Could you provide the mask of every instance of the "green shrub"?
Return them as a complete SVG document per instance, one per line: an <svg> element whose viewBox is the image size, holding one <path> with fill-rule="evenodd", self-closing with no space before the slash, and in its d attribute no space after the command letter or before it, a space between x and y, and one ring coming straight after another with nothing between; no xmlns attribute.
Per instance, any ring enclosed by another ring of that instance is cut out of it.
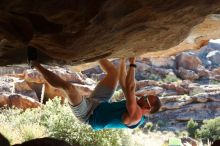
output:
<svg viewBox="0 0 220 146"><path fill-rule="evenodd" d="M184 130L182 131L181 131L177 133L178 137L188 137L188 132Z"/></svg>
<svg viewBox="0 0 220 146"><path fill-rule="evenodd" d="M152 122L147 122L144 127L143 130L143 132L148 133L149 131L153 131L153 126L154 126Z"/></svg>
<svg viewBox="0 0 220 146"><path fill-rule="evenodd" d="M197 130L196 135L197 138L203 138L201 139L206 140L208 139L212 141L214 141L218 139L220 139L220 117L216 117L218 118L208 120L204 120L203 123L204 124L200 127L201 128Z"/></svg>
<svg viewBox="0 0 220 146"><path fill-rule="evenodd" d="M158 120L156 124L157 129L158 128L165 127L167 124L167 122L163 120Z"/></svg>
<svg viewBox="0 0 220 146"><path fill-rule="evenodd" d="M196 132L196 131L198 128L198 123L192 119L189 121L188 120L187 126L187 130L189 134L189 136L195 138Z"/></svg>
<svg viewBox="0 0 220 146"><path fill-rule="evenodd" d="M39 120L40 122L40 117L38 113L39 109L29 110L29 109L25 111L18 109L1 109L0 116L0 124L4 126L0 126L0 129L1 133L7 137L11 144L20 143L31 139L48 136L46 129L44 126L38 124Z"/></svg>
<svg viewBox="0 0 220 146"><path fill-rule="evenodd" d="M216 80L209 80L209 84L219 85L220 83L220 81Z"/></svg>
<svg viewBox="0 0 220 146"><path fill-rule="evenodd" d="M122 89L118 89L120 90L116 90L113 95L112 97L112 101L116 102L114 101L120 101L121 99L120 98L122 94L123 96L123 92Z"/></svg>
<svg viewBox="0 0 220 146"><path fill-rule="evenodd" d="M46 128L42 126L41 126L38 124L32 124L30 125L23 125L19 127L20 133L24 141L26 141L37 138L44 137L46 134Z"/></svg>
<svg viewBox="0 0 220 146"><path fill-rule="evenodd" d="M90 145L99 146L103 146L120 145L120 131L112 130L106 130L95 132L91 129L91 127L78 121L72 113L72 112L68 105L66 105L62 106L59 99L55 99L54 101L48 101L46 105L44 107L41 117L41 124L45 126L48 130L50 136L55 138L64 140L72 144L77 143L84 146Z"/></svg>
<svg viewBox="0 0 220 146"><path fill-rule="evenodd" d="M161 80L161 76L157 74L150 74L148 77L149 81L150 80L160 81Z"/></svg>
<svg viewBox="0 0 220 146"><path fill-rule="evenodd" d="M57 98L52 101L48 101L42 108L28 109L24 111L19 109L0 109L0 125L1 123L0 129L1 133L6 136L9 140L11 144L21 143L28 140L36 138L45 137L52 137L57 139L61 139L73 144L77 143L83 146L120 146L124 145L129 141L136 142L133 138L133 133L127 132L127 130L103 130L94 132L91 127L78 121L73 114L71 110L67 104L61 105L60 103L60 99ZM131 144L126 146L132 146Z"/></svg>
<svg viewBox="0 0 220 146"><path fill-rule="evenodd" d="M163 82L169 83L170 82L176 82L181 80L174 74L167 74L163 80Z"/></svg>

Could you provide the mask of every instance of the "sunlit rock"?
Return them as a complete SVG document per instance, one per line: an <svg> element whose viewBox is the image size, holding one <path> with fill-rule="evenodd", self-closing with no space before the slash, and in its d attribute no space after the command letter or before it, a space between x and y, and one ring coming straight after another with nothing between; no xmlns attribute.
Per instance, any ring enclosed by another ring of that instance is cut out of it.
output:
<svg viewBox="0 0 220 146"><path fill-rule="evenodd" d="M192 81L198 79L199 77L193 70L189 70L185 69L182 67L180 67L178 71L180 77L185 80L191 80Z"/></svg>
<svg viewBox="0 0 220 146"><path fill-rule="evenodd" d="M182 54L176 56L176 68L178 69L182 67L182 68L190 70L196 71L198 66L202 65L202 64L201 60L197 57L197 55L191 52L185 52L181 53Z"/></svg>

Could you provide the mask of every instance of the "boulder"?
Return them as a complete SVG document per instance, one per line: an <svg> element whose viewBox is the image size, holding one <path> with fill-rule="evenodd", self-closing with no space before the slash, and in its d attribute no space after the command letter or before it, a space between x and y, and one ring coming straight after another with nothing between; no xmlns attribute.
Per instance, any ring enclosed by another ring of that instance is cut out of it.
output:
<svg viewBox="0 0 220 146"><path fill-rule="evenodd" d="M26 96L30 97L36 100L37 101L39 101L39 98L36 93L29 85L26 81L22 80L16 80L18 81L14 82L14 93L20 94Z"/></svg>
<svg viewBox="0 0 220 146"><path fill-rule="evenodd" d="M209 44L208 42L208 47L214 49L215 50L219 50L220 52L220 39L210 39Z"/></svg>
<svg viewBox="0 0 220 146"><path fill-rule="evenodd" d="M52 67L44 66L46 67L51 71L53 72L64 80L67 81L80 84L83 84L92 85L96 83L91 79L90 79L85 75L79 72L76 72L74 73L69 70L65 68L56 67ZM24 73L25 77L24 77L27 82L44 83L46 82L43 76L36 70L26 70Z"/></svg>
<svg viewBox="0 0 220 146"><path fill-rule="evenodd" d="M188 89L184 87L183 88L180 84L179 86L174 83L163 83L160 85L159 86L164 88L165 89L170 90L174 90L177 94L178 95L184 94L188 93Z"/></svg>
<svg viewBox="0 0 220 146"><path fill-rule="evenodd" d="M158 74L159 75L163 77L167 76L165 75L175 76L173 69L169 69L161 68L151 67L153 68L149 71L152 73Z"/></svg>
<svg viewBox="0 0 220 146"><path fill-rule="evenodd" d="M34 69L35 70L32 69L28 69L30 70L26 70L24 73L24 80L28 82L40 83L44 83L45 81L45 80L41 74L36 70Z"/></svg>
<svg viewBox="0 0 220 146"><path fill-rule="evenodd" d="M218 38L219 34L213 30L211 35L204 30L211 29L218 30L218 16L220 2L216 1L212 3L208 0L202 0L198 1L194 0L159 1L131 0L97 0L89 1L69 0L61 1L57 0L49 1L38 0L40 1L16 0L14 1L2 0L0 2L1 15L0 20L0 40L1 56L0 65L3 65L26 62L26 49L29 44L39 49L39 59L42 63L57 64L64 64L75 65L94 61L107 57L109 58L127 56L137 56L145 52L150 54L162 51L174 54L187 49L197 48L197 46L201 46L203 41L212 38ZM202 22L209 14L216 14L209 17L217 24L209 23L197 31L197 35L194 34L186 40L186 43L191 44L192 47L174 49L170 51L166 50L181 43L190 33L192 29L195 30L195 26Z"/></svg>
<svg viewBox="0 0 220 146"><path fill-rule="evenodd" d="M156 57L152 58L154 57L149 58L150 64L152 66L160 68L175 68L175 57L173 56L169 56L171 57Z"/></svg>
<svg viewBox="0 0 220 146"><path fill-rule="evenodd" d="M178 73L180 77L184 80L190 80L191 81L199 79L198 73L197 75L194 71L190 70L188 70L182 67L181 66L178 70Z"/></svg>
<svg viewBox="0 0 220 146"><path fill-rule="evenodd" d="M10 76L5 75L0 78L0 85L1 83L0 89L0 93L4 93L15 94L13 93L19 94L30 97L36 100L37 101L39 101L39 99L36 93L25 80L18 78ZM16 76L15 74L14 76Z"/></svg>
<svg viewBox="0 0 220 146"><path fill-rule="evenodd" d="M0 97L0 105L1 107L6 106L19 108L23 109L32 108L36 108L41 106L41 104L33 99L29 97L17 94L11 94L13 95L5 94L1 94Z"/></svg>
<svg viewBox="0 0 220 146"><path fill-rule="evenodd" d="M196 70L197 75L198 73L199 78L209 78L211 73L209 73L211 72L204 67L205 66L199 65Z"/></svg>
<svg viewBox="0 0 220 146"><path fill-rule="evenodd" d="M205 91L203 87L199 86L192 86L190 87L189 88L189 96L193 96L198 94L205 93Z"/></svg>
<svg viewBox="0 0 220 146"><path fill-rule="evenodd" d="M220 75L216 75L213 79L217 81L218 82L220 82Z"/></svg>
<svg viewBox="0 0 220 146"><path fill-rule="evenodd" d="M209 99L208 98L208 94L206 93L199 93L191 97L193 100L193 101L198 102L204 103L208 101Z"/></svg>
<svg viewBox="0 0 220 146"><path fill-rule="evenodd" d="M16 75L14 74L22 74L25 70L30 69L30 67L24 66L18 66L12 65L14 66L1 66L1 69L0 76L12 74Z"/></svg>
<svg viewBox="0 0 220 146"><path fill-rule="evenodd" d="M200 59L199 59L195 53L189 52L183 52L176 56L176 69L184 68L185 69L195 71L197 70L198 66L202 65L202 63Z"/></svg>
<svg viewBox="0 0 220 146"><path fill-rule="evenodd" d="M213 76L220 75L220 67L213 69L210 74Z"/></svg>
<svg viewBox="0 0 220 146"><path fill-rule="evenodd" d="M193 101L196 102L206 102L211 101L220 102L220 91L216 92L208 93L202 93L192 96Z"/></svg>
<svg viewBox="0 0 220 146"><path fill-rule="evenodd" d="M30 108L36 108L41 106L41 104L33 99L29 97L17 94L18 95L14 94L16 95L11 95L8 97L9 103L9 105L12 107L13 106L17 108L25 109Z"/></svg>
<svg viewBox="0 0 220 146"><path fill-rule="evenodd" d="M213 68L218 67L220 67L220 50L214 50L216 51L212 51L207 54L206 58L211 61Z"/></svg>
<svg viewBox="0 0 220 146"><path fill-rule="evenodd" d="M181 95L177 96L168 96L160 98L160 99L162 103L161 110L173 110L182 108L185 105L187 105L193 102L193 99L190 97L186 95Z"/></svg>
<svg viewBox="0 0 220 146"><path fill-rule="evenodd" d="M206 67L204 68L209 68L207 69L211 68L212 62L206 58L207 54L210 52L216 50L212 48L210 48L210 43L209 41L208 45L204 46L197 51L197 55L202 62L202 64Z"/></svg>
<svg viewBox="0 0 220 146"><path fill-rule="evenodd" d="M207 45L203 46L198 50L196 52L197 56L200 58L202 62L205 61L206 57L208 53L215 50L215 49L210 46L210 40Z"/></svg>
<svg viewBox="0 0 220 146"><path fill-rule="evenodd" d="M151 80L140 80L142 81L137 81L136 86L136 90L140 90L140 89L145 87L148 86L157 86L158 85L157 81Z"/></svg>
<svg viewBox="0 0 220 146"><path fill-rule="evenodd" d="M0 93L13 93L14 91L14 83L16 80L20 80L14 77L2 76L0 78Z"/></svg>
<svg viewBox="0 0 220 146"><path fill-rule="evenodd" d="M94 74L101 74L103 72L101 68L100 67L96 65L96 66L82 71L82 73L86 75L90 78L91 78L91 75Z"/></svg>
<svg viewBox="0 0 220 146"><path fill-rule="evenodd" d="M161 93L162 91L163 93L163 88L155 86L148 86L146 87L139 89L141 90L136 91L136 95L140 96L153 95L157 95Z"/></svg>
<svg viewBox="0 0 220 146"><path fill-rule="evenodd" d="M183 122L185 122L190 121L188 120L193 119L196 121L202 121L207 119L211 119L220 116L220 102L209 102L205 103L197 103L189 104L185 105L178 109L172 110L167 110L163 111L150 115L150 117L149 117L151 122L156 122L159 120L161 120L167 123L167 127L172 126L172 127L176 125L177 124L178 126L178 121ZM185 124L186 127L186 122Z"/></svg>
<svg viewBox="0 0 220 146"><path fill-rule="evenodd" d="M169 102L173 102L177 101L180 97L181 96L175 95L173 96L162 96L160 97L160 101L163 103Z"/></svg>
<svg viewBox="0 0 220 146"><path fill-rule="evenodd" d="M143 62L137 61L136 64L137 65L136 72L135 76L138 81L141 80L146 80L149 76L149 72L150 72L152 67L149 65Z"/></svg>
<svg viewBox="0 0 220 146"><path fill-rule="evenodd" d="M179 95L188 94L189 93L188 89L186 89L180 86L177 86L175 90L176 90L178 96Z"/></svg>
<svg viewBox="0 0 220 146"><path fill-rule="evenodd" d="M174 95L172 96L163 96L165 97L161 96L160 98L161 102L165 104L165 103L172 102L184 102L189 101L189 103L193 101L191 97L186 95Z"/></svg>
<svg viewBox="0 0 220 146"><path fill-rule="evenodd" d="M22 96L27 96L37 101L42 101L40 102L45 103L48 99L52 99L57 96L60 96L63 102L66 96L66 94L63 90L56 88L52 87L49 83L48 84L40 72L34 69L26 69L28 70L24 70L23 74L6 74L0 78L0 93L4 93L9 94L8 96L11 94L18 94ZM59 67L54 67L44 66L47 68L51 70L56 74L61 77L65 80L75 84L82 96L89 96L94 89L95 83L96 82L92 80L87 77L87 76L80 73L79 72L75 73L70 72L68 69ZM11 67L13 73L13 67Z"/></svg>
<svg viewBox="0 0 220 146"><path fill-rule="evenodd" d="M8 106L9 104L9 99L8 101L9 94L4 93L0 93L0 107Z"/></svg>
<svg viewBox="0 0 220 146"><path fill-rule="evenodd" d="M95 84L95 82L87 77L87 76L79 72L73 72L70 70L66 68L62 68L57 66L55 67L50 67L49 70L53 71L56 75L60 76L63 80L68 81L74 83L81 84L85 84L90 85Z"/></svg>
<svg viewBox="0 0 220 146"><path fill-rule="evenodd" d="M138 72L142 72L151 70L152 67L150 65L143 62L136 62L137 68L136 72L137 71Z"/></svg>
<svg viewBox="0 0 220 146"><path fill-rule="evenodd" d="M202 85L198 85L192 84L193 85L189 85L189 95L192 96L200 94L206 93L210 95L214 94L218 94L220 91L219 85L217 84Z"/></svg>
<svg viewBox="0 0 220 146"><path fill-rule="evenodd" d="M179 109L183 106L188 104L192 102L190 101L186 101L182 102L178 101L179 102L170 102L166 103L161 106L161 110L172 110Z"/></svg>
<svg viewBox="0 0 220 146"><path fill-rule="evenodd" d="M166 90L162 92L158 95L161 96L173 96L179 94L174 90Z"/></svg>

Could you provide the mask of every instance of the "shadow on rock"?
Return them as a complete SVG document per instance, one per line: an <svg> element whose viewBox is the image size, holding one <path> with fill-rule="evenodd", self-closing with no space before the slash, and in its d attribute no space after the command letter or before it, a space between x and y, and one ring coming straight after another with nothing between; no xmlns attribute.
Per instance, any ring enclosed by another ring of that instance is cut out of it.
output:
<svg viewBox="0 0 220 146"><path fill-rule="evenodd" d="M10 144L8 140L0 133L0 146L10 146Z"/></svg>
<svg viewBox="0 0 220 146"><path fill-rule="evenodd" d="M220 146L220 140L216 140L211 146Z"/></svg>
<svg viewBox="0 0 220 146"><path fill-rule="evenodd" d="M78 144L70 145L70 144L62 140L58 140L53 138L37 138L39 139L35 139L28 141L27 141L21 144L16 144L11 146L81 146ZM10 144L8 140L0 133L0 146L10 146Z"/></svg>
<svg viewBox="0 0 220 146"><path fill-rule="evenodd" d="M16 144L12 146L81 146L77 144L71 145L68 143L62 140L58 140L53 138L37 138L39 139L35 139L28 141L27 141L21 144Z"/></svg>
<svg viewBox="0 0 220 146"><path fill-rule="evenodd" d="M37 138L39 139L35 139L28 141L27 141L21 144L16 144L12 146L81 146L78 144L70 145L70 144L62 140L60 140L52 138Z"/></svg>

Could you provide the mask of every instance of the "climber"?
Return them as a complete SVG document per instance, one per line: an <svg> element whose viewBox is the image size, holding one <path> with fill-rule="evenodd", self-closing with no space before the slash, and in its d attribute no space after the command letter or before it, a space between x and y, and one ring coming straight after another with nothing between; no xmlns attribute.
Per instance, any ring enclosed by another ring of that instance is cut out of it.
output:
<svg viewBox="0 0 220 146"><path fill-rule="evenodd" d="M106 76L99 82L92 93L89 98L85 98L81 96L77 88L69 82L65 81L50 71L49 71L42 66L36 61L29 56L28 59L33 67L37 69L52 86L63 89L67 94L67 98L70 106L73 112L78 119L83 122L91 125L94 130L108 129L111 128L134 128L143 123L144 119L144 115L146 115L157 112L161 106L159 98L153 95L141 97L140 99L136 99L135 92L135 69L136 67L135 62L135 58L130 58L129 61L130 63L128 71L126 71L125 59L121 59L118 71L116 68L111 62L106 59L99 60L99 63L102 69L106 72ZM110 102L112 96L116 88L118 80L126 99L122 101L118 102ZM32 49L32 56L34 54Z"/></svg>

